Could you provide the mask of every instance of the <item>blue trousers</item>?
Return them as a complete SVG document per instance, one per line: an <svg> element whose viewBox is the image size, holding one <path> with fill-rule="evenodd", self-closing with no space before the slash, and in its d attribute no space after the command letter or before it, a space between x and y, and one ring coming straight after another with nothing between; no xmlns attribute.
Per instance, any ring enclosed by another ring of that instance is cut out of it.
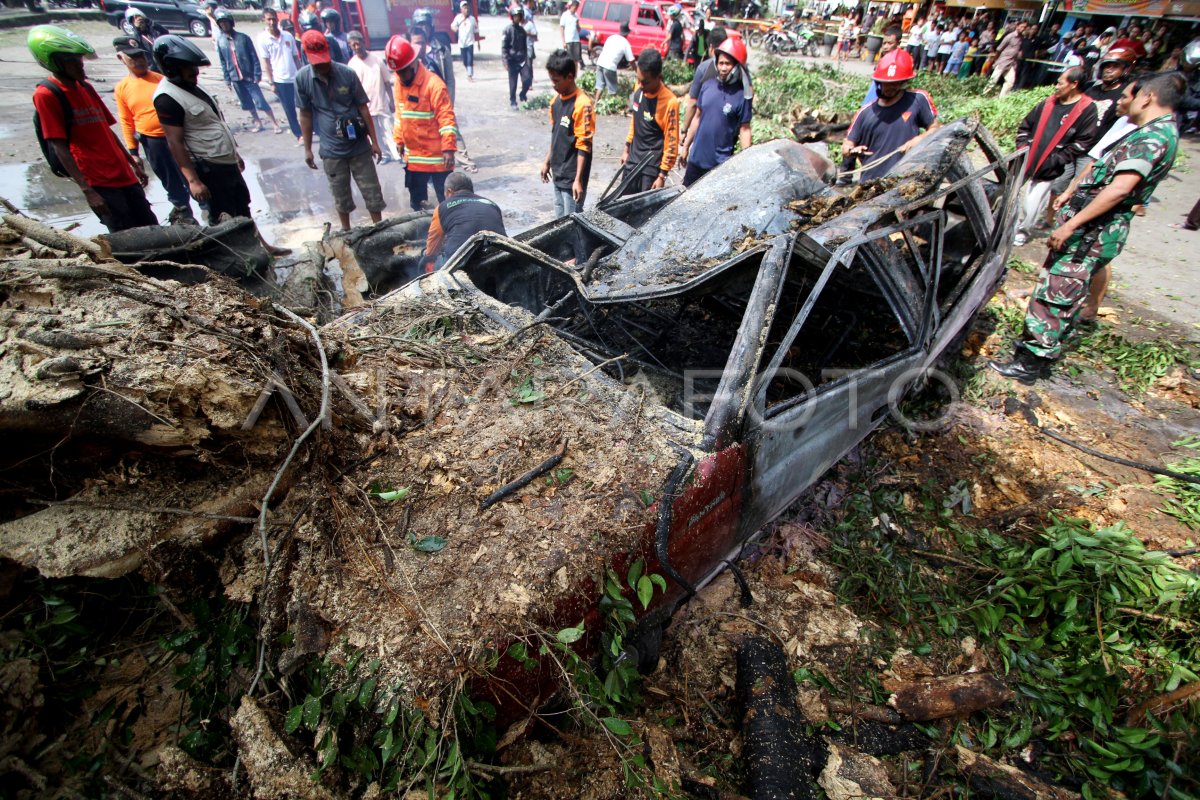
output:
<svg viewBox="0 0 1200 800"><path fill-rule="evenodd" d="M298 138L302 135L298 119L294 83L290 82L284 83L274 82L273 86L282 106L288 121L289 127L293 135Z"/></svg>
<svg viewBox="0 0 1200 800"><path fill-rule="evenodd" d="M176 207L190 208L190 194L187 182L170 152L166 137L153 137L138 133L138 139L146 159L154 173L163 185L171 204Z"/></svg>

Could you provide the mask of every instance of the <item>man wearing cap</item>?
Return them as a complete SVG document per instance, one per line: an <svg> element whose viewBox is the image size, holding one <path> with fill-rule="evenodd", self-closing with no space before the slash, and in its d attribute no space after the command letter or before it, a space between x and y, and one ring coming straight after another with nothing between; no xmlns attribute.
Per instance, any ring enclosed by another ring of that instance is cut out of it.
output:
<svg viewBox="0 0 1200 800"><path fill-rule="evenodd" d="M154 40L160 36L168 34L168 30L162 25L152 22L143 11L131 5L126 8L125 18L131 25L133 29L133 37L138 41L138 46L148 54L152 53Z"/></svg>
<svg viewBox="0 0 1200 800"><path fill-rule="evenodd" d="M908 89L907 84L914 76L912 57L904 50L895 50L879 61L873 75L877 88L877 98L857 112L843 144L843 153L860 156L866 166L862 170L861 180L866 181L881 177L901 160L905 152L940 124L933 101L925 91Z"/></svg>
<svg viewBox="0 0 1200 800"><path fill-rule="evenodd" d="M220 7L215 13L221 32L216 41L216 48L224 80L234 91L243 109L251 114L252 120L251 132L262 132L263 126L256 110L261 110L270 120L276 134L283 133L259 85L262 77L261 67L253 41L246 34L236 31L232 14Z"/></svg>
<svg viewBox="0 0 1200 800"><path fill-rule="evenodd" d="M159 224L143 192L147 179L139 160L133 158L118 140L111 127L116 121L87 78L83 60L95 57L95 51L86 41L67 29L51 25L38 25L29 30L27 44L33 56L52 75L36 86L32 98L41 128L40 133L50 150L55 154L70 178L79 186L89 207L110 231Z"/></svg>
<svg viewBox="0 0 1200 800"><path fill-rule="evenodd" d="M445 199L445 181L455 166L457 123L449 93L444 83L423 66L416 50L406 38L396 35L389 40L385 50L387 65L399 78L394 87L394 98L398 119L394 133L395 142L405 161L405 183L413 210L422 210L428 198L428 185L432 183L439 202Z"/></svg>
<svg viewBox="0 0 1200 800"><path fill-rule="evenodd" d="M374 162L382 156L367 96L353 68L333 61L325 35L312 29L302 35L301 42L309 63L298 72L296 79L297 96L306 164L312 169L317 169L312 150L314 120L320 136L320 154L342 230L350 229L350 213L355 207L350 185L351 176L359 188L373 223L380 222L385 205Z"/></svg>
<svg viewBox="0 0 1200 800"><path fill-rule="evenodd" d="M401 160L394 141L394 108L393 77L382 58L368 50L365 38L361 33L354 31L348 35L352 56L348 65L358 78L368 99L368 104L380 145L384 153L382 163Z"/></svg>
<svg viewBox="0 0 1200 800"><path fill-rule="evenodd" d="M292 135L300 142L301 134L296 108L295 95L295 76L300 66L297 42L291 33L281 29L276 11L269 7L264 9L262 17L265 28L256 38L255 42L265 79L271 83L287 117Z"/></svg>
<svg viewBox="0 0 1200 800"><path fill-rule="evenodd" d="M634 62L634 55L629 41L630 29L628 22L620 22L619 33L607 37L595 62L597 72L596 87L596 98L597 102L606 92L616 95L619 90L618 71L625 62Z"/></svg>
<svg viewBox="0 0 1200 800"><path fill-rule="evenodd" d="M114 87L117 114L126 148L135 161L139 159L139 149L144 150L146 160L162 184L173 207L167 220L172 224L197 224L192 214L187 183L171 155L164 131L154 107L153 96L163 76L149 69L150 53L142 48L140 40L134 37L118 36L113 41L113 46L129 73Z"/></svg>

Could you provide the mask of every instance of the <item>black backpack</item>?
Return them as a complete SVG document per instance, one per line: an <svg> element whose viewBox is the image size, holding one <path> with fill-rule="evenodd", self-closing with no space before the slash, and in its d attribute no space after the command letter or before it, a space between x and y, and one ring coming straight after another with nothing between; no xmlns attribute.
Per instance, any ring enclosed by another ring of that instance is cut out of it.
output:
<svg viewBox="0 0 1200 800"><path fill-rule="evenodd" d="M33 117L33 124L37 141L42 151L44 158L54 175L60 177L71 177L54 150L49 147L43 136L42 127L39 113L35 110ZM50 80L42 80L38 85L47 89L59 100L63 111L64 127L67 133L68 143L70 139L70 130L73 124L73 110L65 94L59 86Z"/></svg>

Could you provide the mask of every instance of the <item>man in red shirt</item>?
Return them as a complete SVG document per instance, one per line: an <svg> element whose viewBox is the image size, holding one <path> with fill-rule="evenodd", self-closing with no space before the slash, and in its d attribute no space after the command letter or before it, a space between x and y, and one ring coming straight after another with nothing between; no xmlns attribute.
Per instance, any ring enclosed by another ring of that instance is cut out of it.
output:
<svg viewBox="0 0 1200 800"><path fill-rule="evenodd" d="M116 121L87 79L83 63L84 58L95 58L95 51L85 40L65 28L40 24L29 31L27 44L34 57L52 76L38 85L33 94L33 102L39 117L42 136L69 176L80 188L88 204L110 231L159 224L144 194L147 177L139 161L135 160L123 146L112 129Z"/></svg>

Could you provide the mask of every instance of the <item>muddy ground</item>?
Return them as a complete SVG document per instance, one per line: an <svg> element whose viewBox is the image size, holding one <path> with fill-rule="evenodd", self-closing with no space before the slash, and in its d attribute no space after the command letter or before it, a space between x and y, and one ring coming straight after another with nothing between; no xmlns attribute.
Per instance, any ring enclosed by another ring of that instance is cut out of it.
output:
<svg viewBox="0 0 1200 800"><path fill-rule="evenodd" d="M984 358L1006 354L999 317L1018 308L1033 278L1015 270L966 343L954 372L962 381L966 400L945 407L949 424L926 435L888 426L851 455L745 552L739 563L753 599L747 606L732 574L727 571L678 613L664 640L659 669L647 678L644 701L632 719L655 771L690 797L733 797L745 791L734 657L735 647L749 635L765 636L784 647L790 668L820 671L848 684L855 673L875 673L884 681L997 668L996 656L963 642L960 653L941 650L920 658L904 652L880 653L867 642L875 620L858 615L838 598L841 575L828 558L838 525L850 516L850 499L867 487L889 486L909 504L948 502L952 486L971 501L957 504L965 520L1008 536L1023 536L1045 524L1051 512L1083 517L1101 526L1124 520L1152 549L1188 548L1198 535L1159 510L1163 499L1146 473L1089 456L1036 433L1018 405L1027 403L1042 422L1096 449L1156 465L1181 455L1171 443L1200 431L1200 388L1195 370L1177 365L1143 393L1123 391L1112 372L1076 355L1071 371L1028 391L984 370ZM179 673L197 654L170 634L206 622L202 611L146 595L145 584L127 578L104 586L104 605L76 603L81 613L65 642L87 641L88 681L38 673L36 653L12 651L0 671L5 708L0 767L20 796L145 796L207 787L198 796L220 795L227 772L210 773L166 746L189 713ZM494 52L499 36L484 20L493 58L482 60L476 82L459 84L460 118L478 167L477 188L503 205L512 232L549 219L549 195L536 176L549 126L544 112L510 112ZM1192 283L1181 283L1175 273L1189 260L1188 234L1166 233L1167 212L1183 203L1187 174L1161 189L1164 207L1138 223L1128 257L1123 256L1104 325L1133 341L1162 338L1183 342L1197 339L1197 312ZM546 726L502 754L497 786L511 798L631 797L614 751L602 735L575 730L559 737ZM9 64L0 84L0 177L11 201L58 223L78 221L86 233L92 224L73 191L36 164L36 146L27 134L27 89L36 76L14 31L0 34L0 57ZM288 135L242 134L258 221L271 239L293 245L314 237L330 213L323 178L305 168ZM882 761L862 785L870 796L930 796L947 779L917 768L918 756L901 756ZM57 653L64 646L13 591L28 591L34 578L5 569L5 643L38 630L34 648ZM805 716L816 725L830 718L851 731L859 717L825 692L808 689L799 698ZM602 118L594 192L611 176L626 121ZM254 670L253 653L229 653L226 689L245 689ZM293 764L281 772L278 796L303 796L308 771ZM101 89L119 75L115 59L105 59L89 68ZM392 212L406 210L398 169L386 185ZM98 46L112 37L108 25L77 26ZM62 715L63 697L75 705L66 719L38 716L48 706ZM20 484L19 464L4 477L7 492ZM1029 261L1041 260L1035 244L1021 252ZM209 70L208 87L227 98ZM93 585L82 584L80 597L98 593ZM533 93L549 89L540 74ZM121 466L136 479L138 464ZM238 569L237 559L213 568Z"/></svg>

